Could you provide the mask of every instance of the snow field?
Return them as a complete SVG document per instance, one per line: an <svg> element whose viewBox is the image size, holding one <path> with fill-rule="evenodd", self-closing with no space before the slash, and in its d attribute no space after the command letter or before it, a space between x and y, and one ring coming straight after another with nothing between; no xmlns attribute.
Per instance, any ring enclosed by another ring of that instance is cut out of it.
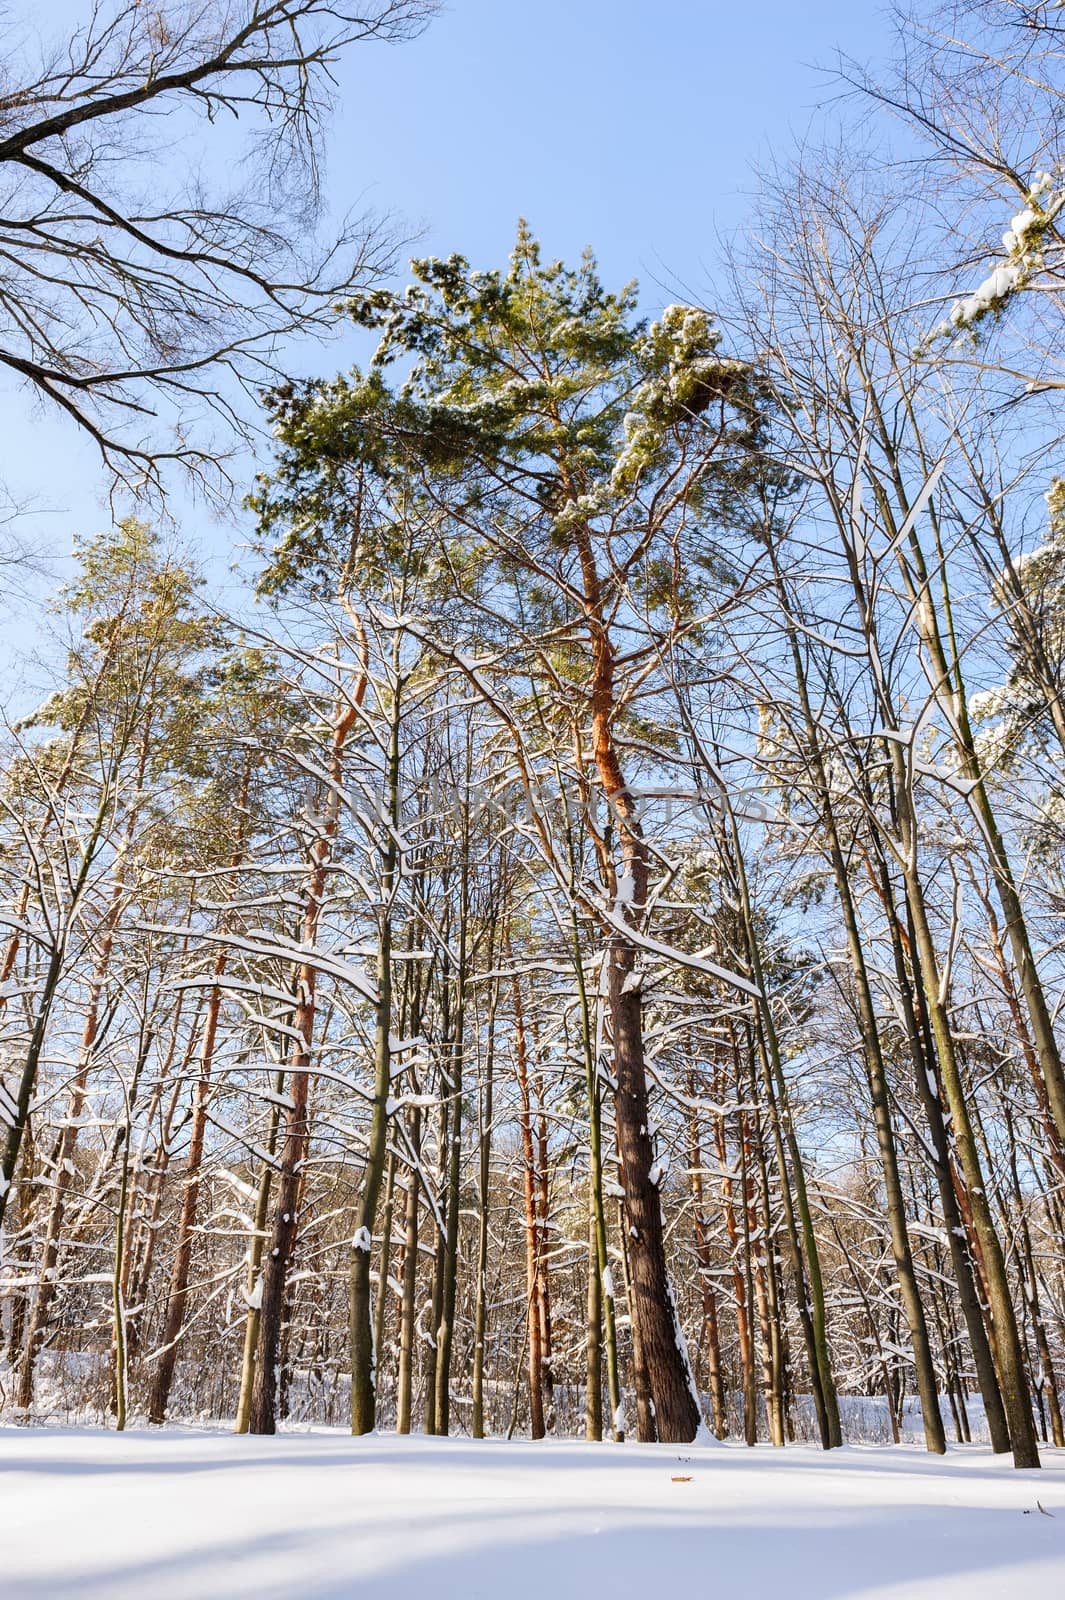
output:
<svg viewBox="0 0 1065 1600"><path fill-rule="evenodd" d="M1065 1596L1065 1452L1047 1452L1044 1472L1021 1474L977 1446L935 1460L917 1448L852 1446L828 1456L803 1445L782 1452L734 1445L683 1448L349 1436L330 1430L255 1438L184 1429L163 1432L2 1428L0 1436L4 1515L0 1531L0 1592L14 1600L330 1600L387 1596L392 1600L633 1600L771 1597L775 1600L879 1600Z"/></svg>

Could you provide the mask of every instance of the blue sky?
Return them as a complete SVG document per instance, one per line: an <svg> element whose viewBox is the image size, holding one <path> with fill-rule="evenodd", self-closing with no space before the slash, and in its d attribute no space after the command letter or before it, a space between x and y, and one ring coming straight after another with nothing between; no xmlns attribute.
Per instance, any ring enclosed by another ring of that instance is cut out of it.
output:
<svg viewBox="0 0 1065 1600"><path fill-rule="evenodd" d="M864 59L884 59L890 47L888 25L880 9L831 0L763 0L756 5L690 0L454 0L420 39L397 47L365 46L352 52L339 70L335 114L329 139L328 200L337 213L365 205L396 214L417 238L417 253L462 252L483 267L505 261L519 214L527 217L550 255L572 256L591 243L609 283L640 278L647 308L686 295L712 301L717 240L749 219L754 205L753 164L773 151L784 155L836 92L827 73L837 46ZM24 526L55 553L59 573L73 532L90 533L108 522L103 476L88 442L13 385L0 389L1 478L20 497L36 496L41 507ZM222 523L178 491L172 501L184 535L221 574L240 536L239 525ZM328 371L348 364L356 352L353 335L332 346L293 351L294 371ZM32 638L30 618L6 629L7 650L23 651ZM60 0L49 21L80 13L82 0Z"/></svg>
<svg viewBox="0 0 1065 1600"><path fill-rule="evenodd" d="M432 249L488 258L506 254L517 215L526 215L553 254L573 254L591 242L609 274L706 279L703 267L714 255L716 230L740 223L748 208L751 161L805 129L818 104L836 92L816 65L831 63L837 44L860 55L886 54L888 30L877 9L833 0L763 0L756 5L687 0L455 0L416 44L351 57L345 74L332 163L332 192L367 181L370 198L427 224Z"/></svg>

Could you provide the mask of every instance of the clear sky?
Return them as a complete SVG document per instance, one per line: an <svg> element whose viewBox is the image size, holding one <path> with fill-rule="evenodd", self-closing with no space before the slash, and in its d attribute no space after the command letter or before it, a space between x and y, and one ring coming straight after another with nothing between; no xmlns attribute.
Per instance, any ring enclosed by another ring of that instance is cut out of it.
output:
<svg viewBox="0 0 1065 1600"><path fill-rule="evenodd" d="M462 0L455 0L417 43L352 58L344 78L332 167L333 193L369 184L368 197L427 224L430 249L490 260L506 256L517 215L526 215L551 254L574 254L591 242L608 275L704 281L718 230L740 223L748 207L751 162L805 130L818 105L836 94L826 71L837 46L863 57L887 54L889 31L875 0L758 0Z"/></svg>
<svg viewBox="0 0 1065 1600"><path fill-rule="evenodd" d="M340 70L329 152L328 196L337 213L365 204L397 214L418 238L418 253L462 252L485 268L505 261L518 215L526 216L551 255L573 256L590 243L609 283L639 277L648 309L671 298L711 296L718 237L743 224L753 204L752 164L772 150L784 154L836 91L827 72L837 46L864 59L883 59L889 48L889 27L878 5L844 0L567 0L453 0L419 40L396 47L365 46L352 52ZM102 476L92 450L63 419L43 411L14 385L0 389L0 480L44 507L24 525L62 558L73 532L91 533L108 521ZM223 570L240 528L220 524L179 492L173 500L184 534ZM329 371L348 364L356 346L348 339L338 345L292 352L294 371ZM48 25L83 12L85 0L51 0ZM5 627L8 656L27 647L27 622Z"/></svg>

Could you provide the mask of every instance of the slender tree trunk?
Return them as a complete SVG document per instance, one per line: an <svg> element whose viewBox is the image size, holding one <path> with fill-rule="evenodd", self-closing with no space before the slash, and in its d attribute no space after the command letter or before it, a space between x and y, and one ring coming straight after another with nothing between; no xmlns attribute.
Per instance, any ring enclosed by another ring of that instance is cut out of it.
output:
<svg viewBox="0 0 1065 1600"><path fill-rule="evenodd" d="M443 1313L446 1236L446 1228L442 1231L434 1219L433 1274L428 1337L425 1356L425 1376L426 1394L424 1427L427 1435L437 1434L437 1394L436 1375L438 1360L438 1333ZM438 1193L446 1205L448 1160L450 1145L449 1131L452 1109L449 1079L444 1078L444 1091L440 1098L437 1137L437 1171ZM444 997L445 1009L443 1020L444 1036L448 1035L448 1021L446 1009L447 990L445 985ZM442 1069L438 1077L444 1077Z"/></svg>
<svg viewBox="0 0 1065 1600"><path fill-rule="evenodd" d="M129 1314L127 1320L127 1336L131 1358L139 1352L144 1322L142 1312L152 1278L156 1245L160 1231L175 1119L183 1085L182 1080L194 1052L198 1031L194 1028L182 1064L182 1068L162 1118L159 1145L148 1173L148 1177L128 1252L130 1258L127 1296L131 1307L138 1308L135 1315Z"/></svg>
<svg viewBox="0 0 1065 1600"><path fill-rule="evenodd" d="M783 1446L785 1442L783 1346L771 1203L760 1116L755 1108L748 1119L747 1158L748 1171L753 1166L758 1188L758 1211L751 1205L751 1216L761 1236L755 1282L763 1347L763 1371L770 1439L773 1446ZM752 1091L756 1091L753 1051L748 1040L747 1058Z"/></svg>
<svg viewBox="0 0 1065 1600"><path fill-rule="evenodd" d="M883 864L881 882L887 910L904 1021L913 1062L915 1081L929 1131L942 1215L948 1241L954 1277L988 1423L990 1440L995 1453L1004 1453L1011 1448L1008 1425L984 1311L977 1288L977 1272L968 1248L969 1230L959 1202L940 1094L935 1048L922 985L919 959L912 936L909 941L914 982L911 987L889 876Z"/></svg>
<svg viewBox="0 0 1065 1600"><path fill-rule="evenodd" d="M316 1008L317 969L312 959L299 962L295 973L296 1003L293 1015L294 1040L289 1065L289 1096L284 1119L272 1230L259 1288L258 1332L248 1429L255 1434L273 1434L276 1428L282 1374L281 1341L289 1263L297 1239L299 1199L305 1159L310 1139L308 1113ZM301 935L302 948L314 951L342 804L342 769L344 749L366 691L367 679L364 659L361 677L349 702L345 705L338 691L330 754L329 780L325 795L322 827L310 848Z"/></svg>
<svg viewBox="0 0 1065 1600"><path fill-rule="evenodd" d="M151 1272L152 1254L146 1223L159 1220L157 1213L150 1218L145 1211L156 1204L156 1169L168 1160L168 1156L154 1163L146 1186L144 1180L146 1166L144 1153L148 1130L159 1114L165 1092L172 1082L172 1071L180 1037L180 1023L187 991L183 987L178 992L170 1027L169 1043L146 1108L144 1133L135 1157L132 1152L129 1180L129 1226L124 1229L124 1243L120 1282L126 1313L125 1329L128 1361L132 1362L138 1355L145 1308L144 1297ZM202 994L197 1003L188 1033L178 1081L173 1085L168 1113L164 1115L164 1139L168 1139L185 1075L199 1045L201 1013L205 1010ZM194 899L194 890L190 895L190 909Z"/></svg>
<svg viewBox="0 0 1065 1600"><path fill-rule="evenodd" d="M208 999L194 1097L191 1131L168 1302L162 1333L162 1348L150 1391L149 1422L160 1425L165 1421L185 1313L194 1234L198 1207L214 1053L224 991L221 984L228 962L228 948L220 946L215 960L212 986ZM246 757L237 798L238 833L229 864L234 875L240 867L244 853L252 764ZM223 915L223 932L229 920Z"/></svg>
<svg viewBox="0 0 1065 1600"><path fill-rule="evenodd" d="M460 1222L463 1113L464 1025L466 1000L469 899L469 839L464 839L460 870L460 891L458 957L453 1029L448 1040L450 1059L449 1089L452 1102L447 1155L446 1184L446 1228L441 1265L440 1315L436 1327L435 1408L435 1433L447 1436L450 1430L450 1384L457 1292L459 1226Z"/></svg>
<svg viewBox="0 0 1065 1600"><path fill-rule="evenodd" d="M742 1223L744 1299L746 1309L748 1330L746 1359L744 1365L744 1421L745 1443L752 1448L758 1443L758 1408L754 1327L756 1315L754 1269L752 1254L750 1186L743 1112L737 1111L736 1151L739 1168L739 1212ZM738 1053L734 1043L734 1057L738 1069ZM739 1079L737 1070L735 1077L737 1084Z"/></svg>
<svg viewBox="0 0 1065 1600"><path fill-rule="evenodd" d="M744 1432L748 1445L757 1442L754 1427L754 1374L753 1353L749 1322L749 1303L747 1274L741 1261L740 1230L737 1222L731 1162L729 1158L724 1114L718 1114L714 1121L715 1144L720 1176L721 1206L729 1248L744 1404Z"/></svg>
<svg viewBox="0 0 1065 1600"><path fill-rule="evenodd" d="M492 1127L493 1119L495 1020L498 997L498 983L493 983L489 1005L486 1046L480 1110L477 1262L475 1299L472 1399L472 1430L474 1438L483 1438L485 1434L484 1393L484 1374L488 1295L487 1290Z"/></svg>
<svg viewBox="0 0 1065 1600"><path fill-rule="evenodd" d="M386 1344L390 1280L395 1220L395 1195L397 1171L397 1158L395 1150L391 1149L388 1157L377 1274L378 1290L374 1305L373 1335L376 1373L375 1402L379 1402L383 1356Z"/></svg>
<svg viewBox="0 0 1065 1600"><path fill-rule="evenodd" d="M816 802L832 868L855 989L863 1054L884 1184L892 1252L913 1353L927 1450L944 1454L946 1446L928 1330L913 1259L897 1157L888 1086L875 1009L862 940L822 755L818 729L809 699L805 669L794 629L788 626L789 647L805 725L808 759L816 788Z"/></svg>
<svg viewBox="0 0 1065 1600"><path fill-rule="evenodd" d="M387 795L378 915L373 1110L350 1264L351 1424L353 1435L372 1432L376 1418L376 1360L371 1311L371 1254L380 1192L386 1163L391 1075L392 979L392 918L399 863L400 797L400 740L402 680L399 670L400 635L397 631L394 647L393 686L386 771ZM388 1288L382 1279L377 1288L383 1298Z"/></svg>
<svg viewBox="0 0 1065 1600"><path fill-rule="evenodd" d="M520 1106L519 1119L523 1164L526 1254L526 1290L529 1322L528 1341L528 1374L530 1409L530 1432L533 1439L543 1438L546 1432L544 1411L542 1346L543 1321L540 1310L540 1271L539 1226L526 1033L520 983L516 975L512 979L512 989L515 1029L515 1054ZM506 943L508 965L512 960L509 936Z"/></svg>
<svg viewBox="0 0 1065 1600"><path fill-rule="evenodd" d="M130 1106L127 1100L127 1119L125 1137L122 1142L120 1172L117 1200L117 1214L112 1263L112 1281L113 1399L117 1430L122 1432L126 1428L128 1393L128 1356L126 1322L126 1305L123 1281L124 1249L130 1166L130 1137L129 1118Z"/></svg>
<svg viewBox="0 0 1065 1600"><path fill-rule="evenodd" d="M907 848L906 889L924 983L925 998L934 1037L954 1135L987 1279L993 1335L1015 1466L1019 1468L1039 1467L1040 1462L1022 1350L1002 1250L991 1212L949 1018L943 996L939 966L925 910L922 886Z"/></svg>
<svg viewBox="0 0 1065 1600"><path fill-rule="evenodd" d="M32 1406L35 1364L46 1334L50 1312L56 1289L67 1198L76 1174L74 1160L80 1124L88 1098L89 1078L95 1055L104 990L110 968L116 930L125 896L124 870L127 850L132 841L136 812L131 812L124 834L124 844L116 862L108 908L104 921L90 988L67 1115L59 1138L52 1176L51 1201L45 1233L40 1278L28 1322L17 1391L17 1405L25 1411ZM147 737L145 733L138 770L138 793L147 761Z"/></svg>
<svg viewBox="0 0 1065 1600"><path fill-rule="evenodd" d="M596 1217L593 1209L589 1208L588 1273L586 1328L585 1437L590 1441L601 1441L603 1434L602 1333L602 1283L598 1267Z"/></svg>
<svg viewBox="0 0 1065 1600"><path fill-rule="evenodd" d="M418 1225L420 1178L416 1164L409 1173L405 1203L400 1345L397 1397L397 1433L407 1434L411 1431L415 1338L417 1310ZM415 1104L410 1113L410 1144L415 1164L420 1160L421 1142L421 1107Z"/></svg>
<svg viewBox="0 0 1065 1600"><path fill-rule="evenodd" d="M599 1028L593 1026L576 910L571 901L571 929L573 958L580 1012L581 1043L585 1070L585 1087L589 1124L589 1206L593 1221L596 1247L596 1269L599 1287L597 1299L601 1309L606 1375L612 1437L615 1442L624 1442L623 1404L619 1376L614 1285L608 1252L608 1240L603 1182L602 1109L599 1060ZM589 1368L588 1384L597 1381ZM594 1302L589 1290L589 1307ZM596 1368L601 1364L597 1355Z"/></svg>
<svg viewBox="0 0 1065 1600"><path fill-rule="evenodd" d="M1055 1447L1061 1448L1065 1443L1065 1437L1052 1355L1040 1304L1039 1281L1030 1228L1019 1176L1015 1130L1012 1114L1008 1105L1003 1101L1003 1116L1008 1138L1009 1166L1015 1207L1019 1216L1019 1227L1016 1232L1016 1243L1023 1276L1024 1293L1029 1312L1042 1378L1039 1388L1049 1413L1052 1439Z"/></svg>
<svg viewBox="0 0 1065 1600"><path fill-rule="evenodd" d="M550 1264L550 1189L549 1150L542 1075L538 1070L535 1076L535 1087L539 1110L536 1146L537 1153L536 1194L537 1218L537 1272L539 1288L538 1303L541 1322L541 1352L546 1427L554 1428L554 1386Z"/></svg>
<svg viewBox="0 0 1065 1600"><path fill-rule="evenodd" d="M210 1076L223 990L216 981L209 998L198 1074L195 1086L192 1124L186 1165L169 1295L162 1331L162 1351L157 1362L149 1399L149 1422L161 1425L165 1420L186 1308L188 1283L199 1195L210 1089ZM226 957L220 952L215 963L214 976L217 981L224 974Z"/></svg>
<svg viewBox="0 0 1065 1600"><path fill-rule="evenodd" d="M265 1152L267 1158L261 1165L252 1232L249 1244L245 1289L245 1300L248 1308L242 1357L241 1373L235 1431L242 1434L250 1431L252 1399L259 1337L262 1289L262 1258L264 1253L275 1157L280 1126L280 1105L285 1083L285 1069L282 1065L278 1070L274 1084L274 1098L271 1102Z"/></svg>
<svg viewBox="0 0 1065 1600"><path fill-rule="evenodd" d="M863 1052L885 1192L889 1232L902 1303L912 1347L927 1450L944 1454L946 1443L938 1397L938 1389L924 1309L917 1280L898 1165L887 1078L861 937L828 789L825 783L821 793L822 813L845 930L858 1007ZM817 775L823 783L823 770Z"/></svg>
<svg viewBox="0 0 1065 1600"><path fill-rule="evenodd" d="M790 1112L786 1081L754 921L738 828L731 808L727 808L733 859L749 968L760 998L753 1003L756 1038L768 1111L773 1132L788 1234L799 1297L800 1316L809 1355L813 1393L824 1448L837 1448L842 1442L838 1403L829 1350L825 1298L818 1248L801 1155ZM792 1168L790 1182L785 1148ZM809 1299L805 1279L808 1273Z"/></svg>
<svg viewBox="0 0 1065 1600"><path fill-rule="evenodd" d="M937 546L937 566L944 614L942 628L932 598L929 575L915 526L910 529L908 541L912 573L900 547L898 560L916 602L913 614L927 654L933 689L945 717L968 788L969 800L979 824L977 838L983 843L1002 909L1008 938L1028 1014L1050 1110L1057 1131L1059 1151L1065 1144L1065 1073L1049 1007L1033 953L1027 923L1008 854L984 778L970 724L954 626L945 559L939 544L939 529L934 507L929 507Z"/></svg>
<svg viewBox="0 0 1065 1600"><path fill-rule="evenodd" d="M16 1094L11 1097L0 1077L0 1103L8 1102L3 1158L0 1167L0 1228L3 1224L34 1091L43 1046L63 966L66 939L64 933L50 952ZM128 593L110 631L108 642L69 738L64 761L50 788L44 816L35 837L31 855L42 849L57 818L57 807L75 771L82 743L99 706L98 697L123 640L123 624L131 597ZM89 873L99 850L112 797L108 787L100 798L72 886L62 927L69 930L87 885ZM22 943L22 926L30 903L31 883L28 876L16 900L13 929L5 942L0 969L0 1014L6 1009L11 984Z"/></svg>
<svg viewBox="0 0 1065 1600"><path fill-rule="evenodd" d="M704 1202L703 1161L698 1114L693 1105L689 1112L689 1176L693 1206L693 1224L703 1312L703 1329L707 1347L707 1360L714 1435L723 1440L728 1434L727 1410L721 1366L720 1342L718 1322L717 1299L714 1287L712 1252ZM688 1097L695 1099L695 1073L689 1072Z"/></svg>
<svg viewBox="0 0 1065 1600"><path fill-rule="evenodd" d="M106 820L113 797L106 791L101 798L82 854L62 920L62 931L49 952L45 972L15 1096L5 1092L5 1100L10 1102L2 1163L0 1167L0 1227L3 1222L36 1083L41 1058L64 965L68 934L85 894L93 864L102 846Z"/></svg>

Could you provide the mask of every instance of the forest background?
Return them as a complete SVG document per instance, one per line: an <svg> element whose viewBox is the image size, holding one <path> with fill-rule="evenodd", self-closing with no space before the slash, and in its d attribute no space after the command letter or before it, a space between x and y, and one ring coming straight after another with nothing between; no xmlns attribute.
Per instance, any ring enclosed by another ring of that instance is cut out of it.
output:
<svg viewBox="0 0 1065 1600"><path fill-rule="evenodd" d="M1065 500L1058 398L1065 186L1060 6L984 0L853 23L830 5L773 20L702 7L515 8L287 0L148 6L117 3L48 15L74 54L32 82L38 42L20 19L4 90L7 370L9 681L3 810L3 1404L17 1416L228 1417L258 1433L289 1419L496 1432L821 1439L919 1425L930 1452L977 1434L1027 1468L1063 1431L1065 1088L1061 1040L1065 701ZM348 231L315 278L306 262L332 226Z"/></svg>

